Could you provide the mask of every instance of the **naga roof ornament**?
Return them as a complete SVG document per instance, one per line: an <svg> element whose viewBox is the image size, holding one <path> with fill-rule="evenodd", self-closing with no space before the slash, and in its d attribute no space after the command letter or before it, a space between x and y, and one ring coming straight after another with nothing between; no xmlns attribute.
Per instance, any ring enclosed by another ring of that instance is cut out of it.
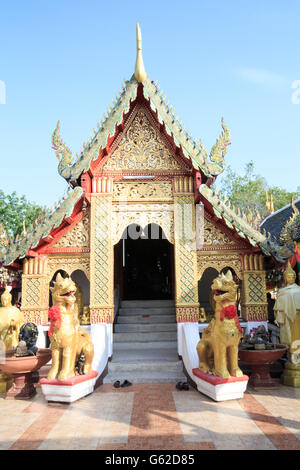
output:
<svg viewBox="0 0 300 470"><path fill-rule="evenodd" d="M250 211L246 213L242 212L231 206L227 202L224 198L213 189L204 184L199 186L199 191L212 206L215 214L219 219L223 219L226 224L229 228L234 228L242 238L247 238L252 246L259 246L267 256L272 256L279 262L283 264L287 259L291 257L294 251L294 243L292 240L296 225L300 223L300 215L298 209L296 214L293 215L286 225L286 229L284 233L285 238L283 239L284 245L280 245L276 240L272 238L271 234L263 230L262 233L259 229L258 224L259 215L254 225L252 221Z"/></svg>
<svg viewBox="0 0 300 470"><path fill-rule="evenodd" d="M284 245L290 249L290 250L294 251L294 242L296 239L300 224L300 213L298 209L295 204L295 202L292 198L291 205L293 211L292 215L289 217L282 229L280 233L280 242L283 246Z"/></svg>
<svg viewBox="0 0 300 470"><path fill-rule="evenodd" d="M17 259L25 257L28 250L33 249L38 245L41 239L48 237L52 230L59 227L64 218L70 217L76 204L82 196L83 192L82 188L78 186L72 191L68 195L64 200L59 203L53 211L49 210L47 214L43 215L39 223L31 227L31 231L23 232L21 236L17 234L15 240L9 240L7 233L2 224L0 224L0 259L3 264L8 265Z"/></svg>
<svg viewBox="0 0 300 470"><path fill-rule="evenodd" d="M60 160L58 167L58 171L60 175L68 179L68 171L73 163L73 158L71 150L67 146L63 141L59 135L60 129L60 121L58 121L56 128L52 135L52 147L56 152L57 159Z"/></svg>

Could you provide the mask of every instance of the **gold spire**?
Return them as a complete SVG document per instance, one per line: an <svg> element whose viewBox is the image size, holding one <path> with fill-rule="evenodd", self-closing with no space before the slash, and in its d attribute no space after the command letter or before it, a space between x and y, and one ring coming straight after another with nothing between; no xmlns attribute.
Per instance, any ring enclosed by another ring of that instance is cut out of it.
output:
<svg viewBox="0 0 300 470"><path fill-rule="evenodd" d="M147 76L144 65L143 61L142 52L142 39L140 27L138 23L137 23L136 27L136 31L137 51L136 59L135 72L135 77L138 82L141 83L145 80Z"/></svg>
<svg viewBox="0 0 300 470"><path fill-rule="evenodd" d="M267 213L268 215L274 212L274 207L273 196L271 192L270 199L269 198L269 192L267 191L265 191L266 195L266 207Z"/></svg>

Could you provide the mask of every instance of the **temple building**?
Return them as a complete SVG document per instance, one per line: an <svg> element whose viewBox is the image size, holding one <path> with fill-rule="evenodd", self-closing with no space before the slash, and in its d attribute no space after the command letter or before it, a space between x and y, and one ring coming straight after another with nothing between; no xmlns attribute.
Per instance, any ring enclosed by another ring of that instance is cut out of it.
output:
<svg viewBox="0 0 300 470"><path fill-rule="evenodd" d="M163 305L172 306L177 325L188 322L197 323L213 311L210 295L210 283L222 271L231 270L240 286L239 308L240 316L249 326L268 321L266 286L266 271L272 267L284 265L293 252L288 233L284 243L260 229L261 216L250 212L244 213L229 204L214 188L214 183L225 167L225 156L230 143L230 133L223 118L221 134L209 153L186 131L161 91L160 86L148 77L143 63L140 30L137 25L137 56L134 74L124 85L92 135L86 142L76 159L61 137L60 121L52 136L52 145L59 160L58 173L68 182L68 193L34 225L15 240L10 240L2 226L0 237L0 258L3 266L10 270L22 272L21 307L25 320L34 322L45 329L48 322L48 309L51 302L49 287L58 272L72 277L78 287L78 313L82 323L92 325L106 324L110 329L113 343L113 325L118 317L119 307L128 301L156 302L156 306Z"/></svg>

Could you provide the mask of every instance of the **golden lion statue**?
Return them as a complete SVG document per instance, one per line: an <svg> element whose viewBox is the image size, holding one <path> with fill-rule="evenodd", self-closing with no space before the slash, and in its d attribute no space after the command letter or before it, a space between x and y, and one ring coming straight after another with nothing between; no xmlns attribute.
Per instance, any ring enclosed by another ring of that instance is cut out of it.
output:
<svg viewBox="0 0 300 470"><path fill-rule="evenodd" d="M94 354L94 347L89 335L87 332L79 327L77 316L77 312L75 308L76 296L75 297L76 288L75 283L69 278L64 278L58 273L53 287L49 289L52 291L53 306L49 310L50 326L49 333L52 351L52 366L47 376L49 380L57 379L60 380L65 380L76 375L75 369L75 365L80 355L84 354L85 359L83 370L84 375L92 370L92 362Z"/></svg>
<svg viewBox="0 0 300 470"><path fill-rule="evenodd" d="M222 274L213 281L211 288L214 293L214 300L216 303L215 312L215 316L211 321L208 327L203 331L201 339L197 345L197 351L199 359L199 370L206 372L212 371L214 375L224 378L228 378L231 376L238 377L242 377L243 373L238 366L238 345L242 335L242 331L237 316L236 304L237 290L238 287L233 280L231 271L229 270L226 275Z"/></svg>
<svg viewBox="0 0 300 470"><path fill-rule="evenodd" d="M19 342L19 334L20 328L24 322L23 314L17 307L12 305L12 296L7 286L1 296L2 307L0 307L0 340L4 342L5 347L7 350L15 348Z"/></svg>

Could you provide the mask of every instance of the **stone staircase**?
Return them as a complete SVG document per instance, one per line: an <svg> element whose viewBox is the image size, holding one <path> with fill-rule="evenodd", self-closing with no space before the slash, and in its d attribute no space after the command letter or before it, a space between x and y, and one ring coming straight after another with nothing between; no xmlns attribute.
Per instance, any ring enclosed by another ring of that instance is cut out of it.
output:
<svg viewBox="0 0 300 470"><path fill-rule="evenodd" d="M122 301L114 328L113 343L113 358L108 364L108 373L104 379L103 383L113 383L119 379L121 383L126 379L132 383L160 383L186 381L181 362L178 357L177 348L177 328L174 301L166 300L139 301Z"/></svg>

